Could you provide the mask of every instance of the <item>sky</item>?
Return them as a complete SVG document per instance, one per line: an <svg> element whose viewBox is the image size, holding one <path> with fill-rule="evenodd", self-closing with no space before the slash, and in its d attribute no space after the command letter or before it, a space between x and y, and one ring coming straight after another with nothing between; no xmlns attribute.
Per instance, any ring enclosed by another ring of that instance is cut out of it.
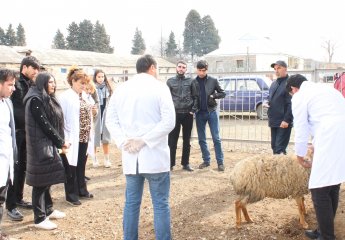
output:
<svg viewBox="0 0 345 240"><path fill-rule="evenodd" d="M212 0L177 0L173 1L161 0L126 0L122 1L102 0L33 0L29 1L17 0L7 0L1 2L0 27L5 31L10 23L16 28L20 22L26 31L26 38L28 47L34 47L49 48L58 29L66 36L68 25L74 21L78 23L86 19L94 23L98 20L105 25L106 30L109 35L116 54L123 55L130 53L136 27L140 30L145 41L148 53L153 52L157 49L161 38L168 39L170 32L174 32L176 43L183 45L183 39L184 23L189 12L193 9L199 13L201 18L208 15L212 18L222 40L220 47L226 47L244 35L248 34L260 37L268 37L280 52L322 61L327 61L327 52L322 46L327 39L335 43L333 62L345 62L345 38L343 14L341 10L343 0L291 0L287 1L267 0Z"/></svg>

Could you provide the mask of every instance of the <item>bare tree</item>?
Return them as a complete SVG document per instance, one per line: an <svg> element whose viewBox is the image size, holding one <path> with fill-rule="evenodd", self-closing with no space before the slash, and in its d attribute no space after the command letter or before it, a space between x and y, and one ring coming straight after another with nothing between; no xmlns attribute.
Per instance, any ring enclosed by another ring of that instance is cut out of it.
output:
<svg viewBox="0 0 345 240"><path fill-rule="evenodd" d="M337 46L336 42L335 42L331 40L325 40L322 45L323 48L327 51L328 63L331 63L332 61L335 50L337 47Z"/></svg>

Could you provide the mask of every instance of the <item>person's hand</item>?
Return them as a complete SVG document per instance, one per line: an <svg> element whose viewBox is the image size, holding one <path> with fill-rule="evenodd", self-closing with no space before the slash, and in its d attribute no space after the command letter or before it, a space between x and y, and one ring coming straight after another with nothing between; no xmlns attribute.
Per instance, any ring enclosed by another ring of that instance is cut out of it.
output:
<svg viewBox="0 0 345 240"><path fill-rule="evenodd" d="M93 117L97 117L96 116L98 112L97 106L95 105L93 105L92 109L92 113Z"/></svg>
<svg viewBox="0 0 345 240"><path fill-rule="evenodd" d="M297 156L298 162L305 168L311 168L312 166L312 161L308 160L307 160L303 157Z"/></svg>
<svg viewBox="0 0 345 240"><path fill-rule="evenodd" d="M128 152L133 154L138 152L147 144L140 138L131 138L133 139L128 139L123 146L123 149Z"/></svg>
<svg viewBox="0 0 345 240"><path fill-rule="evenodd" d="M280 128L288 128L289 125L290 124L284 121L282 121L280 125Z"/></svg>
<svg viewBox="0 0 345 240"><path fill-rule="evenodd" d="M68 150L71 145L71 143L67 142L65 142L61 149L61 153L63 154L67 154L68 152Z"/></svg>

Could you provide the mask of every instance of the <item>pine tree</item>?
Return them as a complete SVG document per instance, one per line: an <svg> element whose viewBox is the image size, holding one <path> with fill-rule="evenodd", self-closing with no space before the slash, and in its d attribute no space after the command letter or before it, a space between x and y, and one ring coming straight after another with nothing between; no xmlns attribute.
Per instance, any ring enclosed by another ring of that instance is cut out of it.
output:
<svg viewBox="0 0 345 240"><path fill-rule="evenodd" d="M171 33L170 33L168 42L166 43L166 47L165 51L166 55L168 58L175 57L177 54L178 53L177 46L175 39L175 35L171 30Z"/></svg>
<svg viewBox="0 0 345 240"><path fill-rule="evenodd" d="M68 27L68 36L66 38L67 45L67 49L74 50L79 50L79 26L74 22L72 22Z"/></svg>
<svg viewBox="0 0 345 240"><path fill-rule="evenodd" d="M0 45L5 45L6 41L6 37L5 32L0 26Z"/></svg>
<svg viewBox="0 0 345 240"><path fill-rule="evenodd" d="M114 50L110 45L110 37L111 36L107 35L104 25L99 23L99 21L96 21L96 23L94 27L94 34L93 32L94 40L94 50L95 52L108 53L113 53L114 51Z"/></svg>
<svg viewBox="0 0 345 240"><path fill-rule="evenodd" d="M183 47L184 48L184 52L188 54L191 54L192 60L194 59L194 55L198 55L199 56L201 52L200 47L200 41L201 35L200 37L201 29L201 21L200 14L195 10L191 10L187 16L186 20L185 21L185 29L183 34L184 38Z"/></svg>
<svg viewBox="0 0 345 240"><path fill-rule="evenodd" d="M201 19L202 25L201 37L200 41L201 45L200 47L201 49L200 56L203 55L207 54L219 48L219 44L221 40L219 35L218 34L218 30L216 29L213 21L209 15L207 15Z"/></svg>
<svg viewBox="0 0 345 240"><path fill-rule="evenodd" d="M5 45L10 46L15 46L17 45L16 36L14 29L12 28L12 24L9 24L9 26L6 32L5 37Z"/></svg>
<svg viewBox="0 0 345 240"><path fill-rule="evenodd" d="M134 39L132 40L133 44L131 52L131 54L140 55L144 54L146 49L146 46L143 38L142 35L141 31L136 28L135 35L134 34Z"/></svg>
<svg viewBox="0 0 345 240"><path fill-rule="evenodd" d="M59 29L58 29L55 36L53 41L52 48L57 49L64 49L68 48L66 46L66 42L64 36Z"/></svg>
<svg viewBox="0 0 345 240"><path fill-rule="evenodd" d="M93 37L94 31L94 27L91 21L89 20L83 20L83 21L79 23L79 33L78 38L79 46L78 50L89 51L94 51L94 35Z"/></svg>
<svg viewBox="0 0 345 240"><path fill-rule="evenodd" d="M17 46L26 46L26 39L24 27L23 28L22 24L19 24L17 28L16 38L17 44Z"/></svg>

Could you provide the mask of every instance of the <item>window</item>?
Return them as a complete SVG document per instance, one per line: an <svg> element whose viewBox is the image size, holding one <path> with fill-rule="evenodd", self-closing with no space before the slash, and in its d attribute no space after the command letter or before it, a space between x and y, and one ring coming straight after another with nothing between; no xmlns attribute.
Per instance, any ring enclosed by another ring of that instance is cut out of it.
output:
<svg viewBox="0 0 345 240"><path fill-rule="evenodd" d="M60 72L64 74L67 73L67 69L65 68L60 68Z"/></svg>
<svg viewBox="0 0 345 240"><path fill-rule="evenodd" d="M244 68L244 61L242 60L236 60L237 68Z"/></svg>
<svg viewBox="0 0 345 240"><path fill-rule="evenodd" d="M260 89L256 81L254 80L247 80L247 90L250 91L260 91Z"/></svg>

